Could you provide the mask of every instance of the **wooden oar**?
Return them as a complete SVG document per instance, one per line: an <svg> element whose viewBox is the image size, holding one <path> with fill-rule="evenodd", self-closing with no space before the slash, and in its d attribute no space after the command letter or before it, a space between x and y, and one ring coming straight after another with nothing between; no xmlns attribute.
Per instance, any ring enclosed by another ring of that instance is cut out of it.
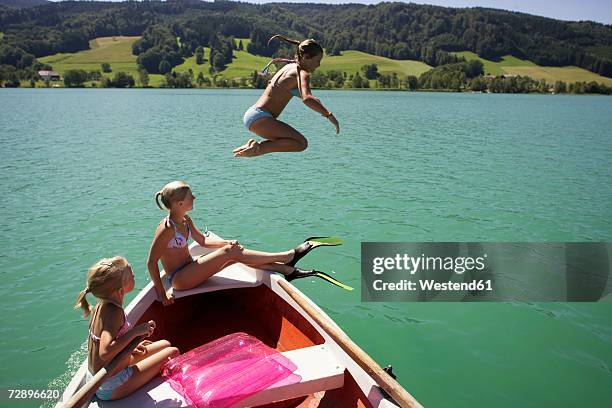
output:
<svg viewBox="0 0 612 408"><path fill-rule="evenodd" d="M284 280L280 279L278 283L287 293L318 325L322 327L333 340L370 376L375 380L377 384L395 400L402 408L422 408L422 405L411 395L394 379L388 374L364 351L345 334L338 329L323 315L308 303L308 301L296 291Z"/></svg>
<svg viewBox="0 0 612 408"><path fill-rule="evenodd" d="M120 353L115 356L112 361L98 371L89 382L88 382L72 396L68 402L62 408L79 408L89 400L97 390L102 383L108 378L109 374L116 368L117 364L127 357L138 345L146 337L142 336L138 336L131 341Z"/></svg>

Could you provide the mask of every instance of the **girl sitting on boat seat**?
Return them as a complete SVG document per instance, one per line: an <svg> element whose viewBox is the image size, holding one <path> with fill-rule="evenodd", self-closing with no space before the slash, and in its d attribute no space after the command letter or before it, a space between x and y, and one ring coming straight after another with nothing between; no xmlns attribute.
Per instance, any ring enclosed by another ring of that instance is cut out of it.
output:
<svg viewBox="0 0 612 408"><path fill-rule="evenodd" d="M333 114L324 107L320 100L312 95L310 87L310 76L320 65L323 54L323 49L314 39L308 39L301 42L289 39L279 35L274 35L267 43L277 38L297 46L295 58L291 60L280 58L273 59L264 69L264 74L272 62L288 62L288 64L278 70L268 84L264 92L257 102L246 111L243 120L245 125L248 130L267 140L260 142L250 139L243 145L233 150L234 156L247 157L262 155L273 152L297 152L305 150L308 145L307 139L299 132L289 125L277 119L293 96L298 97L310 108L329 120L336 127L336 133L339 133L339 124Z"/></svg>
<svg viewBox="0 0 612 408"><path fill-rule="evenodd" d="M316 246L307 241L292 250L274 253L264 252L243 248L237 240L209 240L195 225L187 213L192 210L195 198L189 185L182 181L173 181L155 195L156 205L163 210L168 210L169 214L158 224L150 250L147 265L159 299L165 306L174 302L171 292L166 292L162 283L158 262L161 260L169 284L176 290L186 290L196 287L224 268L236 262L254 267L282 273L289 279L312 272L295 268L295 263ZM190 237L203 247L216 248L213 252L193 259L189 252L188 243Z"/></svg>
<svg viewBox="0 0 612 408"><path fill-rule="evenodd" d="M155 329L155 321L150 321L134 327L128 322L122 305L125 294L133 290L135 283L131 267L125 258L117 256L109 259L101 259L89 269L86 288L79 294L75 307L83 309L85 317L93 314L89 325L88 352L88 379L110 362L135 338L139 336L149 337ZM178 349L165 340L153 342L146 340L140 343L127 358L98 389L95 395L102 400L114 400L128 396L160 373L161 366L171 358L180 354ZM89 292L100 300L92 310L86 297Z"/></svg>

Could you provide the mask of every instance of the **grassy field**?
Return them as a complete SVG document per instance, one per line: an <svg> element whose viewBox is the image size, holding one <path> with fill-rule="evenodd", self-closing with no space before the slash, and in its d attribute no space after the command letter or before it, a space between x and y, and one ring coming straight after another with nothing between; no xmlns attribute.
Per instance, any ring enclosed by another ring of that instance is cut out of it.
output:
<svg viewBox="0 0 612 408"><path fill-rule="evenodd" d="M509 55L503 57L498 61L493 61L484 59L472 52L466 51L453 53L456 55L465 57L468 60L479 60L483 62L485 74L498 75L515 75L528 76L535 79L544 79L551 84L558 81L570 82L583 81L587 82L594 81L604 84L608 86L612 86L612 78L607 78L584 69L575 66L559 67L550 67L537 65L529 61L520 59Z"/></svg>
<svg viewBox="0 0 612 408"><path fill-rule="evenodd" d="M132 43L141 37L134 37L118 36L116 37L102 37L90 41L90 50L81 51L76 53L61 53L50 56L38 58L39 61L51 65L53 69L63 75L65 71L73 69L81 69L89 71L101 70L101 63L105 62L109 63L113 72L104 74L102 76L113 76L114 72L123 71L131 74L134 78L138 78L138 70L136 62L136 56L132 55Z"/></svg>
<svg viewBox="0 0 612 408"><path fill-rule="evenodd" d="M412 75L419 76L424 72L428 71L431 67L424 63L418 61L408 60L394 60L384 57L376 56L358 51L345 51L339 56L327 56L323 58L320 69L323 71L337 70L347 72L347 74L353 74L358 71L362 76L361 69L362 65L375 63L378 67L378 72L382 74L389 74L395 71L399 76Z"/></svg>
<svg viewBox="0 0 612 408"><path fill-rule="evenodd" d="M100 70L100 64L107 61L114 72L103 76L113 76L115 72L122 71L129 73L138 81L138 68L136 62L136 56L132 55L132 43L141 37L130 37L118 36L98 38L90 41L90 50L69 54L59 54L38 58L42 62L52 65L54 70L62 74L68 69ZM495 75L525 75L537 79L544 79L551 83L559 80L567 82L584 81L596 81L612 87L612 78L607 78L577 67L545 67L510 56L504 56L498 61L492 61L481 58L471 52L455 52L468 60L477 59L483 61L485 73ZM348 76L361 71L362 65L376 63L380 74L389 74L395 72L401 77L408 75L418 76L432 68L428 65L418 61L406 60L394 60L357 51L345 51L339 56L325 56L319 69L324 72L335 70L346 72ZM270 58L252 55L245 51L234 51L235 58L224 71L217 74L219 79L234 79L251 76L253 71L261 71ZM201 65L196 65L194 56L186 59L184 63L174 68L178 73L193 69L195 79L200 71L206 77L212 76L209 72L210 65L208 59L211 49L205 48L205 62ZM164 80L164 76L151 74L149 84L154 87L160 86ZM249 43L250 39L241 39L245 50ZM0 40L4 34L0 33Z"/></svg>
<svg viewBox="0 0 612 408"><path fill-rule="evenodd" d="M112 67L117 64L136 69L136 56L132 55L132 43L141 37L130 37L118 36L116 37L104 37L95 39L90 41L90 50L81 51L76 53L62 53L40 58L39 61L54 65L54 70L59 71L70 69L100 69L101 62L108 62Z"/></svg>
<svg viewBox="0 0 612 408"><path fill-rule="evenodd" d="M105 37L90 41L90 50L83 51L71 54L60 54L39 58L40 61L52 65L55 71L61 74L70 69L99 70L101 62L107 62L112 66L113 72L124 71L138 78L136 56L131 54L131 44L140 37ZM418 76L431 68L422 62L414 61L400 61L356 51L344 51L341 56L326 56L323 60L320 69L324 72L335 70L345 71L348 75L360 72L362 65L376 63L380 73L386 74L396 72L401 76L408 75ZM256 56L244 51L235 51L234 60L226 69L218 74L218 78L227 79L235 79L243 77L250 77L254 71L260 71L270 59L266 57ZM186 59L184 63L174 68L178 72L184 72L192 68L195 78L201 71L206 78L212 76L209 72L210 65L208 58L211 50L206 46L204 52L205 60L202 65L196 65L194 56ZM159 86L163 80L163 76L150 74L150 86ZM236 39L236 42L242 40L245 51L250 39Z"/></svg>
<svg viewBox="0 0 612 408"><path fill-rule="evenodd" d="M218 79L238 79L244 77L250 78L254 71L261 71L265 65L269 62L270 58L253 55L245 51L251 39L243 39L235 39L236 44L242 40L244 51L234 50L234 58L231 64L228 65L226 69L216 74ZM198 66L195 61L195 56L186 59L184 63L174 68L176 72L184 72L190 69L194 72L195 79L201 71L205 77L212 77L209 70L211 66L209 62L210 48L204 46L204 63ZM274 72L274 66L270 71Z"/></svg>
<svg viewBox="0 0 612 408"><path fill-rule="evenodd" d="M589 82L593 81L604 84L608 86L612 86L612 78L607 78L578 67L573 66L563 67L551 67L536 66L532 67L508 67L503 70L508 74L513 75L529 76L538 79L544 79L549 83L553 83L556 81L562 81L570 83L578 81L581 82Z"/></svg>
<svg viewBox="0 0 612 408"><path fill-rule="evenodd" d="M245 51L234 50L234 61L223 71L218 74L218 78L228 79L246 77L251 77L253 71L261 71L270 58L252 55ZM205 62L201 65L197 65L195 61L195 56L186 59L184 63L174 68L176 72L183 72L192 69L195 78L197 78L198 73L202 72L205 77L213 76L209 73L210 65L209 61L210 49L205 46L204 51Z"/></svg>
<svg viewBox="0 0 612 408"><path fill-rule="evenodd" d="M357 51L344 51L341 56L325 56L319 69L324 72L335 70L343 71L348 75L360 72L363 65L377 63L379 73L388 74L395 72L400 76L411 75L417 76L432 68L426 64L416 61L401 61L372 55ZM261 71L271 58L252 55L245 51L234 51L235 58L231 64L223 71L219 73L219 78L230 79L244 77L250 77L253 71ZM205 62L201 65L195 64L195 57L191 57L174 69L178 72L182 72L192 69L196 78L200 71L205 76L210 77L209 71L210 65L207 58L210 52L210 48L205 48ZM245 50L250 39L242 39Z"/></svg>

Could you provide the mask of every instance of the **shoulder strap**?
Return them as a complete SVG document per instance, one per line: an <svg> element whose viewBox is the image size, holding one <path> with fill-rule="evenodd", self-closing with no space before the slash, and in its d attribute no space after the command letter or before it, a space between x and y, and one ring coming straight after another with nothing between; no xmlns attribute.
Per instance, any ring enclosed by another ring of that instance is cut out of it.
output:
<svg viewBox="0 0 612 408"><path fill-rule="evenodd" d="M173 224L168 215L167 217L165 217L161 220L159 224L164 223L166 227L169 226Z"/></svg>
<svg viewBox="0 0 612 408"><path fill-rule="evenodd" d="M175 222L168 216L167 218L166 218L169 224L170 225L174 228L175 234L177 231L177 227Z"/></svg>
<svg viewBox="0 0 612 408"><path fill-rule="evenodd" d="M273 58L268 62L264 68L263 67L262 74L264 75L268 74L270 65L273 63L281 62L292 63L298 62L294 59L278 58Z"/></svg>
<svg viewBox="0 0 612 408"><path fill-rule="evenodd" d="M188 235L187 237L188 239L191 234L191 231L190 224L193 222L187 214L186 213L184 217L185 219L185 224L187 228L188 232Z"/></svg>

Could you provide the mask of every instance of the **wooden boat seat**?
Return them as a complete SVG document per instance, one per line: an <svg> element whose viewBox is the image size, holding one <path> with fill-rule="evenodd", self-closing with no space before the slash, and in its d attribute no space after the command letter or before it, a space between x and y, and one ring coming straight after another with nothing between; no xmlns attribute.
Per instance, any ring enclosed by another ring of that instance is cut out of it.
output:
<svg viewBox="0 0 612 408"><path fill-rule="evenodd" d="M344 375L345 367L340 364L326 345L318 345L289 351L282 353L297 365L295 373L301 377L300 383L288 384L283 381L272 385L266 389L238 403L235 407L251 407L304 396L322 391L340 388L344 385ZM88 406L93 407L145 407L149 406L164 407L189 407L182 397L170 387L168 383L162 381L160 377L157 377L129 397L115 401L94 401Z"/></svg>
<svg viewBox="0 0 612 408"><path fill-rule="evenodd" d="M344 384L344 372L345 368L338 362L328 348L324 345L318 345L281 353L297 365L297 369L295 373L301 377L300 383L285 385L281 382L273 385L266 389L240 402L236 407L245 407L262 405L277 401L280 401L304 396L318 392L342 387Z"/></svg>

